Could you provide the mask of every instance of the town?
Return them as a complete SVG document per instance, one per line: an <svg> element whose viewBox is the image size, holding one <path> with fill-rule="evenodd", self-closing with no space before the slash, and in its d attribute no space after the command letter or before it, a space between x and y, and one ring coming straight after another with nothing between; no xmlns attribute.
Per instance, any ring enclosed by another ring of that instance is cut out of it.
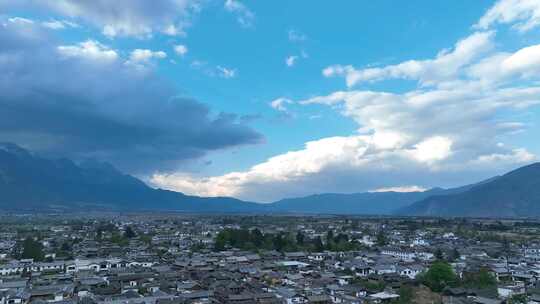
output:
<svg viewBox="0 0 540 304"><path fill-rule="evenodd" d="M0 304L51 303L152 303L162 304L185 303L261 304L334 303L540 303L540 221L512 219L466 219L327 216L202 215L143 213L137 214L4 215L0 221Z"/></svg>

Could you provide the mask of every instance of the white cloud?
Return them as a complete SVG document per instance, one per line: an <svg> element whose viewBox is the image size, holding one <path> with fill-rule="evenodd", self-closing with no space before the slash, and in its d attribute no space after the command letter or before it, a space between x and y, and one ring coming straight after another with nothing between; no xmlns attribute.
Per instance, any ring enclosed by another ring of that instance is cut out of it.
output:
<svg viewBox="0 0 540 304"><path fill-rule="evenodd" d="M13 23L24 25L24 24L29 25L35 24L33 20L21 17L11 17L13 18L8 18L8 22Z"/></svg>
<svg viewBox="0 0 540 304"><path fill-rule="evenodd" d="M218 76L227 79L233 78L237 76L237 71L236 69L228 68L221 66L218 65L217 67L216 65L216 69L218 73Z"/></svg>
<svg viewBox="0 0 540 304"><path fill-rule="evenodd" d="M113 1L105 0L84 1L72 0L57 0L53 1L41 0L18 0L9 2L5 6L29 10L38 8L45 9L52 13L98 27L104 35L110 38L121 36L144 38L150 37L156 33L161 33L167 35L185 35L185 28L189 26L192 15L198 13L201 8L201 0L164 0L158 1L136 0L117 0Z"/></svg>
<svg viewBox="0 0 540 304"><path fill-rule="evenodd" d="M237 0L226 0L224 4L225 9L228 11L236 14L238 23L244 27L251 27L253 24L255 18L255 14L241 2Z"/></svg>
<svg viewBox="0 0 540 304"><path fill-rule="evenodd" d="M441 136L436 136L434 137L428 138L414 145L414 149L410 150L411 155L419 161L422 162L433 162L443 160L449 157L451 153L452 142L449 138Z"/></svg>
<svg viewBox="0 0 540 304"><path fill-rule="evenodd" d="M534 0L500 0L492 7L491 7L475 26L475 28L484 29L492 28L496 24L512 24L513 28L514 28L521 32L526 32L536 27L540 26L540 1Z"/></svg>
<svg viewBox="0 0 540 304"><path fill-rule="evenodd" d="M175 53L182 57L188 53L188 48L184 45L178 44L180 45L175 45L174 48Z"/></svg>
<svg viewBox="0 0 540 304"><path fill-rule="evenodd" d="M130 54L129 61L135 63L147 63L152 59L163 59L167 57L166 53L162 51L154 51L146 49L134 49Z"/></svg>
<svg viewBox="0 0 540 304"><path fill-rule="evenodd" d="M97 41L93 40L87 40L75 45L65 45L56 47L58 51L62 56L69 57L77 57L85 59L103 62L108 62L115 61L118 57L118 53L114 50L105 45L104 45Z"/></svg>
<svg viewBox="0 0 540 304"><path fill-rule="evenodd" d="M516 73L527 74L532 73L536 75L540 70L540 45L535 45L527 47L521 49L504 60L501 64L501 68L502 68L510 73Z"/></svg>
<svg viewBox="0 0 540 304"><path fill-rule="evenodd" d="M391 187L379 188L368 192L423 192L427 190L426 188L415 185L412 185L408 186L397 186Z"/></svg>
<svg viewBox="0 0 540 304"><path fill-rule="evenodd" d="M306 40L307 40L307 36L301 32L292 29L288 31L288 37L289 41L294 42L302 42Z"/></svg>
<svg viewBox="0 0 540 304"><path fill-rule="evenodd" d="M467 68L465 74L468 81L477 81L485 86L502 86L500 85L536 78L540 71L540 45L532 45L520 49L513 53L507 52L500 52L486 57L477 63Z"/></svg>
<svg viewBox="0 0 540 304"><path fill-rule="evenodd" d="M185 27L189 24L187 23L183 24L175 25L171 24L167 25L163 30L163 33L170 36L186 36L186 33L184 27Z"/></svg>
<svg viewBox="0 0 540 304"><path fill-rule="evenodd" d="M58 20L52 19L52 20L40 22L42 26L53 30L59 30L67 28L75 28L79 27L79 25L73 22L65 20Z"/></svg>
<svg viewBox="0 0 540 304"><path fill-rule="evenodd" d="M315 102L332 105L341 109L343 114L357 120L360 125L359 133L346 137L330 137L308 142L303 149L280 154L244 171L206 178L198 178L193 176L156 174L151 181L156 185L198 195L228 195L255 200L270 201L287 196L307 195L314 192L329 191L357 192L388 187L385 185L400 183L408 176L417 182L423 180L428 186L437 186L426 177L439 176L439 181L443 181L444 177L481 167L487 171L511 165L522 164L534 159L534 155L525 150L518 154L511 148L499 145L494 141L522 126L518 124L501 126L493 121L501 109L516 109L527 100L540 100L540 87L533 89L502 89L494 93L469 91L453 93L449 91L415 92L403 94L357 91L332 94L326 97L317 97L301 103L307 105ZM284 110L285 99L276 99L272 104L274 108ZM475 165L480 160L487 162L491 160L490 167ZM349 180L359 181L351 185L346 185ZM339 102L337 96L345 98Z"/></svg>
<svg viewBox="0 0 540 304"><path fill-rule="evenodd" d="M294 66L295 63L298 58L298 56L295 56L291 55L286 58L285 62L288 67L290 67Z"/></svg>
<svg viewBox="0 0 540 304"><path fill-rule="evenodd" d="M190 65L194 69L199 70L208 76L213 77L218 77L226 79L229 79L237 77L238 73L237 69L233 68L226 67L219 65L214 66L205 61L197 60L193 60Z"/></svg>
<svg viewBox="0 0 540 304"><path fill-rule="evenodd" d="M519 164L531 162L535 161L537 158L536 156L525 149L521 148L517 148L512 150L511 152L506 154L496 153L485 155L480 156L476 159L471 161L470 163L476 165L486 165L488 166L494 163L501 163Z"/></svg>
<svg viewBox="0 0 540 304"><path fill-rule="evenodd" d="M325 77L344 76L348 87L354 86L362 82L371 82L384 80L392 78L418 80L423 86L440 84L442 82L448 81L455 78L462 68L470 63L484 53L492 48L493 44L492 39L495 33L490 31L488 32L476 32L464 39L457 42L452 50L453 51L443 50L433 59L421 60L410 60L394 65L380 67L361 69L357 69L352 66L333 65L324 69L322 73Z"/></svg>
<svg viewBox="0 0 540 304"><path fill-rule="evenodd" d="M420 89L402 93L357 90L349 91L339 91L326 95L298 101L302 105L321 104L331 106L358 123L358 133L347 137L333 137L307 142L304 149L277 155L245 171L206 178L156 174L152 182L158 185L201 195L232 195L247 199L269 201L287 196L296 196L325 191L334 191L350 192L384 188L389 184L399 184L407 177L422 181L427 185L434 186L433 176L438 176L438 181L442 182L446 179L458 180L455 175L481 170L492 172L498 168L507 168L529 162L536 158L532 153L523 148L517 149L500 144L501 140L524 128L524 124L511 120L501 121L500 113L520 113L540 102L540 87L535 85L510 87L485 86L475 80L463 80L461 87ZM285 105L294 102L280 97L272 102L271 106L279 110L287 110ZM486 178L488 175L477 175L477 179ZM473 174L468 174L471 178L470 182L476 181ZM350 185L346 183L350 180L359 181ZM455 75L466 74L464 70Z"/></svg>
<svg viewBox="0 0 540 304"><path fill-rule="evenodd" d="M284 112L288 112L286 105L289 104L293 103L293 101L287 98L281 97L270 102L270 106L274 109L278 111Z"/></svg>
<svg viewBox="0 0 540 304"><path fill-rule="evenodd" d="M514 147L505 142L519 132L525 132L527 125L519 119L540 103L540 46L528 45L516 50L494 50L505 45L495 44L495 31L488 26L457 42L452 49L443 49L431 59L405 61L394 65L358 69L350 65L332 65L321 71L325 77L344 76L349 89L298 101L279 98L269 104L278 111L287 111L286 105L292 103L306 106L327 105L358 124L358 130L349 136L335 136L309 141L301 149L285 152L263 161L246 170L210 177L179 174L155 174L151 180L155 185L201 195L225 195L262 201L270 201L290 196L299 196L320 192L358 192L376 189L410 189L406 185L412 182L421 189L434 186L459 185L480 180L536 160L537 156L523 147ZM376 81L383 81L389 79L415 80L416 87L404 92L350 89L361 82L365 87ZM527 12L511 18L523 28L529 28L536 11L532 5Z"/></svg>

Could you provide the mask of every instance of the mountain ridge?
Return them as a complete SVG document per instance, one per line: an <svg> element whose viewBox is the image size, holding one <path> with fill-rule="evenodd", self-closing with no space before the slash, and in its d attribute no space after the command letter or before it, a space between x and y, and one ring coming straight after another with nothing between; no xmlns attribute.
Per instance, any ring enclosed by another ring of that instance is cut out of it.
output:
<svg viewBox="0 0 540 304"><path fill-rule="evenodd" d="M478 184L466 191L455 194L429 197L400 210L396 213L402 215L431 216L467 216L490 217L521 217L540 216L540 162L536 162L513 170L503 175Z"/></svg>
<svg viewBox="0 0 540 304"><path fill-rule="evenodd" d="M218 197L214 198L201 198L167 190L151 188L140 180L130 175L122 173L109 164L99 163L87 163L81 166L68 159L51 160L39 157L21 148L16 148L12 145L2 144L0 148L0 190L3 195L0 198L0 208L7 210L26 210L67 209L84 206L101 209L112 210L132 209L137 210L145 209L191 211L198 212L218 211L225 212L247 212L257 209L255 203L229 198Z"/></svg>
<svg viewBox="0 0 540 304"><path fill-rule="evenodd" d="M77 163L69 159L45 159L12 143L0 143L0 209L6 211L60 211L89 210L173 211L197 213L233 213L342 214L436 216L540 216L540 183L540 163L535 163L477 183L449 189L434 188L421 192L366 192L346 194L334 193L325 193L293 198L287 198L267 204L245 201L229 197L204 197L192 196L169 190L152 188L138 178L121 172L111 165L94 160L89 160ZM496 202L496 208L485 204L486 200Z"/></svg>

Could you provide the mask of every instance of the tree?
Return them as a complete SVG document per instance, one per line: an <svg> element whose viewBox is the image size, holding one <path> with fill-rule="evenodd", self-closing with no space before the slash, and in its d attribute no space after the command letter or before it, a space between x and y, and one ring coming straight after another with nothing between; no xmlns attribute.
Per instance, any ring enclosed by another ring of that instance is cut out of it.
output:
<svg viewBox="0 0 540 304"><path fill-rule="evenodd" d="M398 303L412 303L412 302L414 295L414 291L412 287L407 285L404 285L400 286L398 293L400 297L399 298Z"/></svg>
<svg viewBox="0 0 540 304"><path fill-rule="evenodd" d="M334 233L331 229L327 231L326 240L326 249L331 251L334 250Z"/></svg>
<svg viewBox="0 0 540 304"><path fill-rule="evenodd" d="M376 242L378 246L383 246L387 244L388 242L386 235L383 230L380 230L377 235L376 238Z"/></svg>
<svg viewBox="0 0 540 304"><path fill-rule="evenodd" d="M463 278L463 285L480 289L496 289L497 283L496 278L491 274L487 268L482 268L476 272L468 272L464 273Z"/></svg>
<svg viewBox="0 0 540 304"><path fill-rule="evenodd" d="M275 235L273 239L273 246L276 250L280 251L283 249L284 245L284 241L282 236L281 233L279 233Z"/></svg>
<svg viewBox="0 0 540 304"><path fill-rule="evenodd" d="M454 261L460 258L461 255L457 249L458 248L454 248L451 253L449 257L449 258L450 261Z"/></svg>
<svg viewBox="0 0 540 304"><path fill-rule="evenodd" d="M124 233L124 236L129 239L136 237L136 233L134 231L131 226L127 226Z"/></svg>
<svg viewBox="0 0 540 304"><path fill-rule="evenodd" d="M127 246L129 243L128 239L124 237L119 233L115 232L116 233L113 233L109 240L111 242L120 246Z"/></svg>
<svg viewBox="0 0 540 304"><path fill-rule="evenodd" d="M304 246L305 237L303 233L300 231L298 231L296 235L296 241L299 247L300 246Z"/></svg>
<svg viewBox="0 0 540 304"><path fill-rule="evenodd" d="M331 229L327 231L327 234L326 239L327 243L333 242L334 240L334 234L333 229L332 231Z"/></svg>
<svg viewBox="0 0 540 304"><path fill-rule="evenodd" d="M60 249L61 251L66 253L70 253L72 250L71 246L69 242L63 242Z"/></svg>
<svg viewBox="0 0 540 304"><path fill-rule="evenodd" d="M228 235L228 231L226 230L222 230L224 231L220 231L217 235L214 242L214 250L217 251L224 251L227 244L229 236Z"/></svg>
<svg viewBox="0 0 540 304"><path fill-rule="evenodd" d="M152 243L152 237L150 235L146 234L142 235L141 234L140 239L141 241L148 245L151 245Z"/></svg>
<svg viewBox="0 0 540 304"><path fill-rule="evenodd" d="M507 302L509 304L524 304L528 303L527 301L527 297L525 294L522 294L518 295L514 295L509 298Z"/></svg>
<svg viewBox="0 0 540 304"><path fill-rule="evenodd" d="M251 231L251 236L250 238L252 243L258 248L262 245L264 240L264 236L260 230L256 228Z"/></svg>
<svg viewBox="0 0 540 304"><path fill-rule="evenodd" d="M22 247L23 247L21 258L26 259L33 259L36 261L43 261L44 258L43 245L39 242L30 237L29 237L24 240Z"/></svg>
<svg viewBox="0 0 540 304"><path fill-rule="evenodd" d="M317 236L314 241L314 249L316 252L320 252L324 251L324 246L322 240L320 236Z"/></svg>
<svg viewBox="0 0 540 304"><path fill-rule="evenodd" d="M441 249L439 248L437 248L434 254L435 258L438 260L442 260L444 259L444 255Z"/></svg>
<svg viewBox="0 0 540 304"><path fill-rule="evenodd" d="M433 292L440 292L447 286L453 286L457 283L457 278L450 265L446 262L440 260L433 263L427 272L423 276L423 283L430 288Z"/></svg>

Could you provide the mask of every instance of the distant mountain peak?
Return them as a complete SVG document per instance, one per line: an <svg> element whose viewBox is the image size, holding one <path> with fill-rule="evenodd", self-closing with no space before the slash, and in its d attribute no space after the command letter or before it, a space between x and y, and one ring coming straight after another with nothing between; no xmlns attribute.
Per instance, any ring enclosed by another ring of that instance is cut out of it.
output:
<svg viewBox="0 0 540 304"><path fill-rule="evenodd" d="M417 202L399 212L402 214L428 216L464 216L487 217L536 217L540 216L540 164L539 162L524 166L509 172L501 176L497 176L478 183L461 192L447 195L436 195Z"/></svg>
<svg viewBox="0 0 540 304"><path fill-rule="evenodd" d="M26 157L30 157L31 153L27 150L21 147L14 143L8 142L0 142L0 151L2 151L13 155Z"/></svg>
<svg viewBox="0 0 540 304"><path fill-rule="evenodd" d="M140 180L130 175L122 173L110 164L95 160L87 160L78 164L67 158L53 160L36 156L24 149L12 143L0 143L0 209L19 212L34 211L49 211L53 210L64 211L99 210L167 210L193 212L251 212L258 208L258 204L243 201L231 198L205 198L193 196L187 196L176 192L153 189Z"/></svg>
<svg viewBox="0 0 540 304"><path fill-rule="evenodd" d="M112 172L120 174L122 174L118 169L111 164L107 162L103 162L98 160L94 158L89 158L80 162L79 165L81 168L88 169L96 169L102 171Z"/></svg>
<svg viewBox="0 0 540 304"><path fill-rule="evenodd" d="M503 175L504 176L521 175L531 173L540 172L540 162L536 162L531 164L515 169Z"/></svg>

